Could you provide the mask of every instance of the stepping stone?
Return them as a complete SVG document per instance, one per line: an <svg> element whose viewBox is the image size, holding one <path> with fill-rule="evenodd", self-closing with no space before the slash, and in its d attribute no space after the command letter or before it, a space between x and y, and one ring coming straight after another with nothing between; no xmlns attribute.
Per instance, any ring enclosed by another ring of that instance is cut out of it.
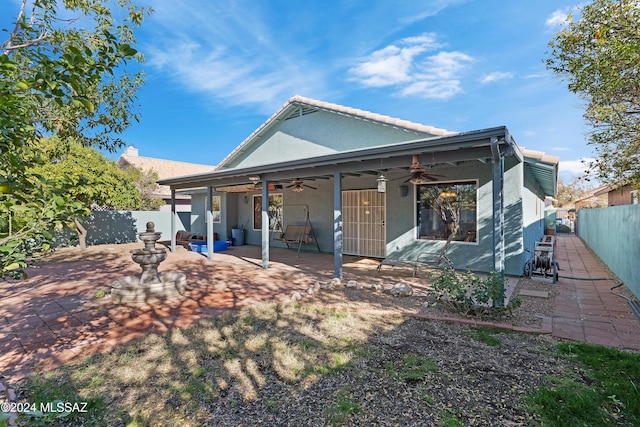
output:
<svg viewBox="0 0 640 427"><path fill-rule="evenodd" d="M526 290L520 290L519 295L525 296L529 296L541 298L549 298L549 292L547 291L540 291L528 290L524 289Z"/></svg>

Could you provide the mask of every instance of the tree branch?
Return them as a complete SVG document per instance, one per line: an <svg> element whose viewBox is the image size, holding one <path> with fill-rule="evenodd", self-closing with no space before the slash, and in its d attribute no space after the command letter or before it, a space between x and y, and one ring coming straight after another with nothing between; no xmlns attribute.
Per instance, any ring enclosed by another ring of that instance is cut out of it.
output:
<svg viewBox="0 0 640 427"><path fill-rule="evenodd" d="M28 0L22 0L22 1L18 15L16 19L14 28L6 42L1 45L0 48L4 49L4 54L8 55L11 51L35 45L46 39L47 35L44 32L37 37L37 38L18 45L13 45L12 42L18 33L20 28L20 23L23 17L26 4ZM32 10L31 20L29 25L32 26L33 24L34 14ZM35 4L33 5L34 9L35 9Z"/></svg>

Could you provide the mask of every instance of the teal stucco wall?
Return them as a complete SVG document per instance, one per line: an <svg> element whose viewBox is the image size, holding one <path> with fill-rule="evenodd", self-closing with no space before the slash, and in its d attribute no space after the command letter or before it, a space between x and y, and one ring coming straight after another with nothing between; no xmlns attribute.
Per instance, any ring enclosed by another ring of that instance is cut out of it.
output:
<svg viewBox="0 0 640 427"><path fill-rule="evenodd" d="M466 242L452 242L447 254L458 268L485 272L493 270L493 225L492 164L472 161L452 166L439 166L434 172L445 176L446 181L475 180L478 184L478 241L474 243ZM439 254L445 242L421 240L416 239L416 197L414 184L406 183L407 173L400 171L390 171L387 176L386 209L386 257L411 259L422 253ZM505 209L505 273L512 275L521 275L526 257L523 246L524 239L522 222L524 217L529 223L530 239L537 238L541 231L537 227L539 223L533 193L523 196L523 184L522 165L513 161L506 161L504 201ZM284 225L305 223L304 212L299 205L309 205L310 219L322 252L331 252L333 248L333 178L304 182L317 188L298 193L286 188L270 192L282 194L284 203ZM222 203L222 216L220 224L214 224L214 230L224 239L233 227L239 226L245 228L245 244L261 245L261 231L253 228L253 197L260 193L249 193L227 194ZM344 176L342 184L343 190L363 190L376 188L376 176L366 174L358 177ZM204 234L206 230L204 215L198 213L204 211L205 194L192 196L193 216L192 230L197 234ZM273 247L287 247L276 240L270 240ZM408 195L401 195L400 186L408 186ZM302 249L316 251L315 246L307 246ZM523 199L528 200L525 209Z"/></svg>
<svg viewBox="0 0 640 427"><path fill-rule="evenodd" d="M162 233L160 240L171 240L171 212L165 211L93 211L90 216L81 220L87 231L87 245L139 242L138 233L146 231L147 222L152 221L155 225L155 231ZM176 228L188 230L188 220L184 213L176 213ZM61 236L63 241L76 233L67 229Z"/></svg>
<svg viewBox="0 0 640 427"><path fill-rule="evenodd" d="M231 229L242 225L238 218L238 206L245 194L233 193L223 193L213 192L213 196L219 196L221 209L220 222L213 224L213 232L218 234L218 240L226 240L231 237ZM201 191L192 195L191 231L195 234L206 236L207 232L206 218L205 214L206 210L207 196L206 191Z"/></svg>
<svg viewBox="0 0 640 427"><path fill-rule="evenodd" d="M355 149L366 148L412 140L429 135L411 132L322 111L285 120L258 141L244 148L243 154L231 164L224 167L247 167L291 160L295 160L330 154Z"/></svg>
<svg viewBox="0 0 640 427"><path fill-rule="evenodd" d="M640 258L640 239L638 233L640 229L640 205L625 205L595 209L582 209L578 211L578 219L577 228L579 236L609 268L631 291L636 297L640 298L640 276L637 262Z"/></svg>

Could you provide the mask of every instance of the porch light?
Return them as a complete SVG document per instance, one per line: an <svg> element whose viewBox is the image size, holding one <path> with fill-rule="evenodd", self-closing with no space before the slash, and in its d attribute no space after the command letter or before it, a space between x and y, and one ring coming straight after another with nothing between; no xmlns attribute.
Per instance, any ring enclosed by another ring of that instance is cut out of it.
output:
<svg viewBox="0 0 640 427"><path fill-rule="evenodd" d="M293 186L292 189L295 192L301 192L305 189L304 188L303 186L298 184Z"/></svg>
<svg viewBox="0 0 640 427"><path fill-rule="evenodd" d="M382 173L377 179L377 189L379 193L385 193L386 191L386 184L388 180L386 178Z"/></svg>
<svg viewBox="0 0 640 427"><path fill-rule="evenodd" d="M248 178L251 182L256 183L261 180L259 176L249 176Z"/></svg>

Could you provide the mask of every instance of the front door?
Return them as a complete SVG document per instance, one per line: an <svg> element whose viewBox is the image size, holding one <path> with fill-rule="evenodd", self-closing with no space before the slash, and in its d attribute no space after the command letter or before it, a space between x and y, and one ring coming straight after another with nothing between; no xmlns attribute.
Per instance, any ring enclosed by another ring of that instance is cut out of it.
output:
<svg viewBox="0 0 640 427"><path fill-rule="evenodd" d="M385 221L386 217L385 198L385 193L381 193L376 190L351 190L342 192L343 238L343 254L382 258L386 257L386 242Z"/></svg>

